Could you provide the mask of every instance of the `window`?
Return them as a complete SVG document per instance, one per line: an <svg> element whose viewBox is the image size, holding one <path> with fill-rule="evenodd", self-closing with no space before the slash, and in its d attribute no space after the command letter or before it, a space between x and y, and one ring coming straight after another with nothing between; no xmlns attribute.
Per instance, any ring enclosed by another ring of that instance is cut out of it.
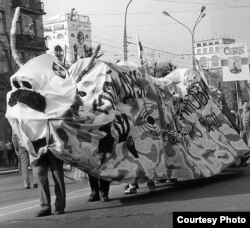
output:
<svg viewBox="0 0 250 228"><path fill-rule="evenodd" d="M45 40L49 40L53 39L49 36L44 37L47 39Z"/></svg>
<svg viewBox="0 0 250 228"><path fill-rule="evenodd" d="M207 46L207 43L203 43L203 46Z"/></svg>
<svg viewBox="0 0 250 228"><path fill-rule="evenodd" d="M214 67L218 67L219 63L218 61L218 57L219 56L215 55L213 56L212 57L212 66Z"/></svg>
<svg viewBox="0 0 250 228"><path fill-rule="evenodd" d="M215 41L215 44L219 44L219 41Z"/></svg>
<svg viewBox="0 0 250 228"><path fill-rule="evenodd" d="M6 32L5 19L5 15L4 11L0 11L0 34L2 34Z"/></svg>
<svg viewBox="0 0 250 228"><path fill-rule="evenodd" d="M60 30L64 29L64 24L57 24L59 25L54 25L54 30Z"/></svg>
<svg viewBox="0 0 250 228"><path fill-rule="evenodd" d="M197 43L197 47L201 47L201 43Z"/></svg>
<svg viewBox="0 0 250 228"><path fill-rule="evenodd" d="M197 49L197 54L201 54L201 49Z"/></svg>
<svg viewBox="0 0 250 228"><path fill-rule="evenodd" d="M44 26L44 31L52 31L52 26L46 26L45 28Z"/></svg>
<svg viewBox="0 0 250 228"><path fill-rule="evenodd" d="M64 37L64 35L62 34L58 34L57 39L63 39Z"/></svg>
<svg viewBox="0 0 250 228"><path fill-rule="evenodd" d="M203 54L206 54L207 52L207 48L203 48Z"/></svg>
<svg viewBox="0 0 250 228"><path fill-rule="evenodd" d="M62 50L61 46L57 45L54 50L55 50L55 56L57 57L59 61L63 61L63 48Z"/></svg>
<svg viewBox="0 0 250 228"><path fill-rule="evenodd" d="M213 53L213 47L209 47L209 53Z"/></svg>
<svg viewBox="0 0 250 228"><path fill-rule="evenodd" d="M217 47L219 46L215 47L215 52L217 52L218 54L219 50L219 47Z"/></svg>
<svg viewBox="0 0 250 228"><path fill-rule="evenodd" d="M200 63L202 68L206 68L207 63L206 62L206 57L201 57L200 59Z"/></svg>
<svg viewBox="0 0 250 228"><path fill-rule="evenodd" d="M213 45L213 42L209 42L209 45Z"/></svg>

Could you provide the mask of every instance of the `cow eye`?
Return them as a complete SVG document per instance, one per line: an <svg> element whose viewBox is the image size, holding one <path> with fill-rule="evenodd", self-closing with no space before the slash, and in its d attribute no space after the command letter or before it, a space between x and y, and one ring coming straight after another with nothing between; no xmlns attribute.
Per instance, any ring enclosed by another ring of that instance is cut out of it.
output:
<svg viewBox="0 0 250 228"><path fill-rule="evenodd" d="M21 87L18 81L13 81L13 83L14 87L18 89L21 88Z"/></svg>
<svg viewBox="0 0 250 228"><path fill-rule="evenodd" d="M80 97L83 97L87 95L86 92L82 91L79 91L78 93Z"/></svg>
<svg viewBox="0 0 250 228"><path fill-rule="evenodd" d="M32 89L32 85L27 81L22 81L23 86L28 89Z"/></svg>

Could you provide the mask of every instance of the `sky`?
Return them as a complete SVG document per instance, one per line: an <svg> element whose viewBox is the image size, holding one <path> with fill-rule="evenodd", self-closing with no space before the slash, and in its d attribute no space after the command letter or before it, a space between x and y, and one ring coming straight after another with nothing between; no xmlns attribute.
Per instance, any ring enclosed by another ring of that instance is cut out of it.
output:
<svg viewBox="0 0 250 228"><path fill-rule="evenodd" d="M162 13L163 11L167 11L170 15L183 23L192 30L195 23L199 15L202 6L206 6L206 16L201 20L194 33L195 41L199 41L208 39L225 37L226 38L234 38L238 42L242 42L246 43L250 51L250 30L249 26L250 18L250 1L246 0L147 0L132 0L128 8L127 17L127 29L128 41L132 43L136 43L136 33L139 36L147 58L152 58L163 61L169 61L178 66L191 67L191 56L185 54L192 54L192 47L191 34L186 28ZM46 0L42 0L44 3L44 9L47 14L43 17L46 19L54 15L59 14L70 13L71 8L75 8L78 14L89 15L92 26L92 35L93 47L100 43L101 49L105 54L106 59L111 60L123 59L123 43L124 25L125 9L130 0ZM128 49L128 61L138 61L138 53L136 45L129 44Z"/></svg>

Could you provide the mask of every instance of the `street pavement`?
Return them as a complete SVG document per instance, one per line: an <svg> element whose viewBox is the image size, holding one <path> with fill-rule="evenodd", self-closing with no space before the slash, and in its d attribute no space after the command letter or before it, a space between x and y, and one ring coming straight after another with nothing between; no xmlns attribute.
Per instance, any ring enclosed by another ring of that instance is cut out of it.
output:
<svg viewBox="0 0 250 228"><path fill-rule="evenodd" d="M50 227L70 228L81 227L143 227L172 227L172 212L179 211L250 211L250 167L244 168L232 168L221 174L215 177L200 180L180 182L175 185L163 184L156 184L156 191L150 192L145 184L141 184L137 195L123 195L124 184L112 184L110 192L111 201L107 202L86 202L90 193L88 183L79 182L75 182L66 178L67 200L66 213L62 215L37 218L34 216L39 207L38 193L37 189L24 190L20 175L21 174L15 173L0 175L0 228L24 227L31 228ZM51 192L53 196L54 185L50 175ZM51 200L54 202L54 195Z"/></svg>

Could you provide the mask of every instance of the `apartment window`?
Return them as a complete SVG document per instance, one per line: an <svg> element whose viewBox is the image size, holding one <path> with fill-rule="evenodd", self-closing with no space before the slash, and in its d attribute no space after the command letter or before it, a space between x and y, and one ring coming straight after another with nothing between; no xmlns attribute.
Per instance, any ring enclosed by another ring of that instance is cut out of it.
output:
<svg viewBox="0 0 250 228"><path fill-rule="evenodd" d="M60 30L64 29L64 24L57 24L59 25L54 25L54 30Z"/></svg>
<svg viewBox="0 0 250 228"><path fill-rule="evenodd" d="M217 47L219 46L215 47L215 52L217 52L218 54L219 50L219 47Z"/></svg>
<svg viewBox="0 0 250 228"><path fill-rule="evenodd" d="M219 44L219 41L215 41L215 44Z"/></svg>
<svg viewBox="0 0 250 228"><path fill-rule="evenodd" d="M46 26L45 28L44 26L44 31L52 31L52 26Z"/></svg>
<svg viewBox="0 0 250 228"><path fill-rule="evenodd" d="M63 48L62 50L61 46L57 45L55 48L55 55L58 59L59 61L63 61Z"/></svg>
<svg viewBox="0 0 250 228"><path fill-rule="evenodd" d="M201 43L197 43L197 47L201 47Z"/></svg>
<svg viewBox="0 0 250 228"><path fill-rule="evenodd" d="M214 67L218 67L219 63L218 61L218 57L219 56L215 55L213 56L212 57L212 66Z"/></svg>
<svg viewBox="0 0 250 228"><path fill-rule="evenodd" d="M209 45L213 45L213 42L209 42Z"/></svg>
<svg viewBox="0 0 250 228"><path fill-rule="evenodd" d="M209 53L213 53L213 47L209 47Z"/></svg>
<svg viewBox="0 0 250 228"><path fill-rule="evenodd" d="M64 35L62 34L58 34L57 39L63 39L64 37Z"/></svg>
<svg viewBox="0 0 250 228"><path fill-rule="evenodd" d="M197 54L201 54L201 49L197 49Z"/></svg>
<svg viewBox="0 0 250 228"><path fill-rule="evenodd" d="M203 42L203 46L207 46L207 45L206 41L204 44Z"/></svg>
<svg viewBox="0 0 250 228"><path fill-rule="evenodd" d="M201 57L200 60L201 67L205 68L207 64L206 59L206 57Z"/></svg>
<svg viewBox="0 0 250 228"><path fill-rule="evenodd" d="M5 15L4 11L0 11L0 34L2 34L6 32L5 19Z"/></svg>
<svg viewBox="0 0 250 228"><path fill-rule="evenodd" d="M207 54L207 48L203 48L203 54Z"/></svg>

